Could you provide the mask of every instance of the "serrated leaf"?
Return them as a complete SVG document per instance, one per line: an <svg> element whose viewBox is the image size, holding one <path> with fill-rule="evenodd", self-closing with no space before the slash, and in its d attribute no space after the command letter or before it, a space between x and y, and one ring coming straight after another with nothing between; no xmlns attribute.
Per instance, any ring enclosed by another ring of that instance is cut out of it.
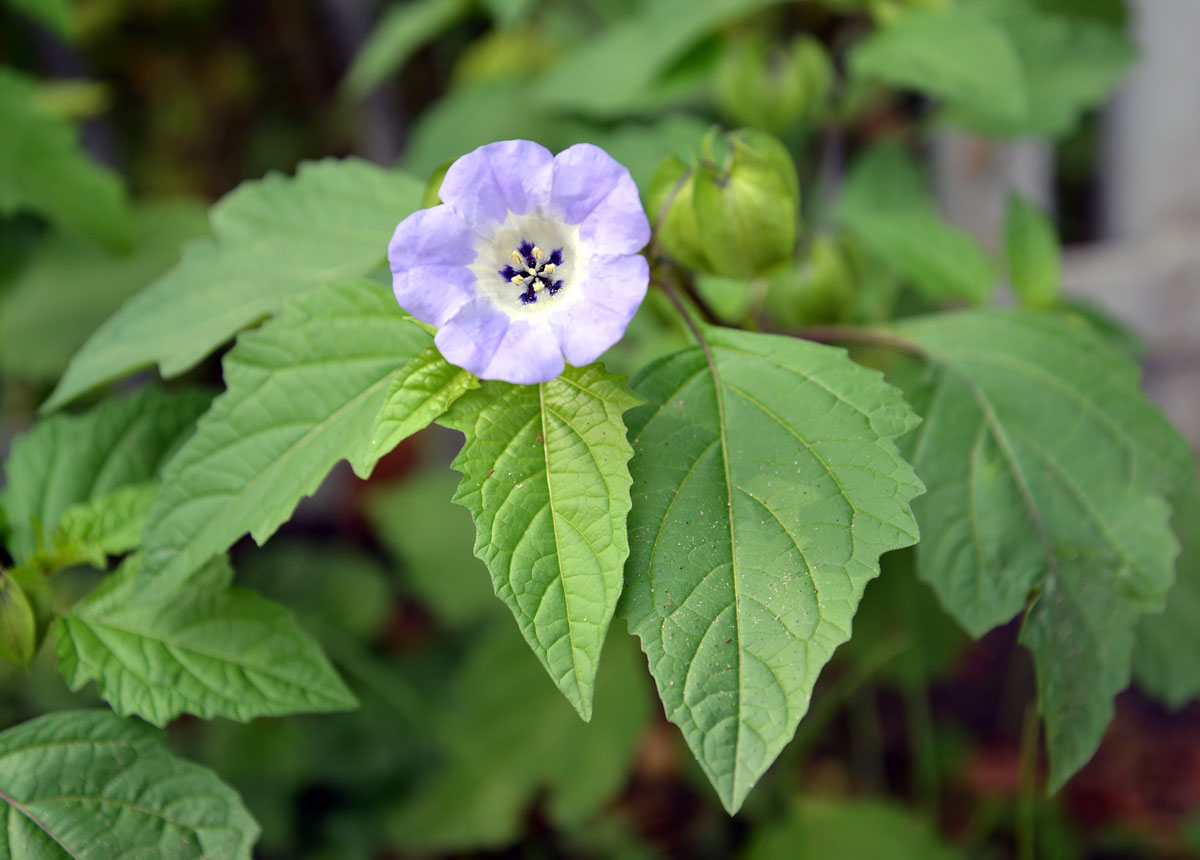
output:
<svg viewBox="0 0 1200 860"><path fill-rule="evenodd" d="M210 218L215 240L200 240L186 247L180 264L132 299L102 325L75 356L44 409L53 409L102 384L157 362L164 376L174 376L188 369L247 326L279 313L286 300L329 282L366 275L383 263L388 239L397 222L419 207L424 185L409 177L353 159L302 163L294 179L277 174L241 186L214 206Z"/></svg>
<svg viewBox="0 0 1200 860"><path fill-rule="evenodd" d="M1055 229L1048 216L1019 194L1010 194L1004 230L1004 238L1011 283L1022 306L1033 308L1044 308L1054 304L1058 297L1061 277L1060 247Z"/></svg>
<svg viewBox="0 0 1200 860"><path fill-rule="evenodd" d="M50 234L35 246L27 266L23 267L0 302L0 370L8 374L47 383L57 381L73 355L99 325L119 308L120 304L178 262L183 243L208 234L204 210L194 202L176 201L168 203L141 204L133 211L133 248L129 254L115 254L84 238L62 233Z"/></svg>
<svg viewBox="0 0 1200 860"><path fill-rule="evenodd" d="M467 392L479 387L479 380L471 373L447 362L435 346L429 346L410 359L393 378L373 427L368 465L372 465L406 438L427 426L439 417L457 400Z"/></svg>
<svg viewBox="0 0 1200 860"><path fill-rule="evenodd" d="M289 517L303 496L312 494L339 460L348 459L358 475L366 478L373 462L370 453L371 430L395 374L408 360L431 343L431 337L400 309L389 291L369 281L325 286L291 300L280 317L242 336L223 361L227 391L218 396L193 435L163 470L163 490L152 507L143 539L147 559L143 575L155 579L154 588L167 589L214 555L222 552L248 531L260 545Z"/></svg>
<svg viewBox="0 0 1200 860"><path fill-rule="evenodd" d="M46 545L59 525L61 518L72 506L93 502L124 488L156 480L161 466L193 430L196 418L207 408L210 398L204 392L192 391L170 394L152 385L124 398L106 400L84 414L54 416L40 420L33 430L15 441L5 467L8 485L1 499L11 528L10 551L18 562L26 561L38 551L54 549Z"/></svg>
<svg viewBox="0 0 1200 860"><path fill-rule="evenodd" d="M783 337L707 328L707 346L690 348L654 363L634 380L635 389L650 402L630 415L634 481L627 586L620 610L642 642L669 719L676 723L731 814L790 739L806 709L817 676L838 645L849 638L851 620L867 582L878 574L880 553L915 543L918 533L908 504L922 486L891 440L913 427L916 417L877 373L855 364L841 350Z"/></svg>
<svg viewBox="0 0 1200 860"><path fill-rule="evenodd" d="M1089 758L1112 714L1112 697L1128 683L1132 628L1137 616L1161 604L1171 581L1176 545L1169 528L1165 493L1193 472L1188 446L1140 391L1136 366L1081 323L1050 314L990 311L936 316L900 323L896 330L926 354L926 371L903 381L910 400L926 420L905 446L929 492L913 506L925 536L918 549L918 574L936 589L945 607L976 637L1020 613L1032 595L1038 595L1025 621L1021 640L1034 654L1051 759L1050 786L1056 789Z"/></svg>
<svg viewBox="0 0 1200 860"><path fill-rule="evenodd" d="M259 829L235 792L205 768L177 758L166 747L159 732L102 710L53 713L0 732L0 803L6 811L6 827L0 829L0 858L7 860L121 860L150 856L159 860L249 860Z"/></svg>
<svg viewBox="0 0 1200 860"><path fill-rule="evenodd" d="M490 625L483 639L474 642L466 664L457 671L449 700L430 708L429 723L445 756L440 768L401 803L387 824L392 845L416 851L459 852L502 847L519 838L525 811L541 796L547 816L558 827L569 832L596 816L621 788L627 778L631 759L650 715L650 700L639 658L628 637L615 637L607 643L598 678L595 716L589 724L582 724L528 655L526 644L504 619Z"/></svg>
<svg viewBox="0 0 1200 860"><path fill-rule="evenodd" d="M465 433L465 444L452 466L464 475L455 501L471 510L477 533L475 552L489 567L497 595L510 607L528 643L566 697L585 720L590 719L595 678L603 643L622 588L622 570L628 551L625 522L629 509L629 447L621 414L639 402L622 379L595 365L569 369L551 382L525 386L491 381L459 400L439 422Z"/></svg>
<svg viewBox="0 0 1200 860"><path fill-rule="evenodd" d="M117 555L134 549L139 545L141 532L152 503L160 488L156 481L126 486L106 495L69 507L63 514L51 540L48 552L56 561L54 567L65 567L78 561L84 561L98 568L104 568L108 555Z"/></svg>
<svg viewBox="0 0 1200 860"><path fill-rule="evenodd" d="M1200 632L1200 489L1194 487L1175 499L1173 522L1183 548L1176 564L1176 581L1169 591L1162 614L1145 614L1138 623L1133 661L1134 675L1140 686L1172 707L1178 708L1200 696Z"/></svg>
<svg viewBox="0 0 1200 860"><path fill-rule="evenodd" d="M76 143L76 131L71 125L42 111L37 103L32 79L6 68L0 68L0 116L4 124L4 134L0 136L0 214L30 209L61 227L119 248L127 247L131 239L131 222L124 190L118 178L109 170L89 160Z"/></svg>
<svg viewBox="0 0 1200 860"><path fill-rule="evenodd" d="M223 716L241 721L293 713L347 710L357 702L331 667L315 640L302 630L291 613L251 591L228 587L233 575L223 557L215 560L195 579L162 598L142 588L139 576L140 556L135 556L94 592L56 620L54 634L60 672L75 691L94 679L102 696L121 716L135 715L161 726L185 712L204 718Z"/></svg>
<svg viewBox="0 0 1200 860"><path fill-rule="evenodd" d="M916 9L904 12L894 23L876 32L852 48L848 59L851 72L857 78L881 81L895 86L913 89L943 99L952 104L982 105L995 115L1016 119L1022 118L1028 110L1024 72L1012 43L1003 29L968 9L948 7L941 9Z"/></svg>
<svg viewBox="0 0 1200 860"><path fill-rule="evenodd" d="M836 221L888 268L897 273L932 300L939 302L964 301L976 304L988 299L996 285L997 275L992 261L969 235L945 221L937 211L918 167L899 146L884 144L872 148L855 163L835 213Z"/></svg>

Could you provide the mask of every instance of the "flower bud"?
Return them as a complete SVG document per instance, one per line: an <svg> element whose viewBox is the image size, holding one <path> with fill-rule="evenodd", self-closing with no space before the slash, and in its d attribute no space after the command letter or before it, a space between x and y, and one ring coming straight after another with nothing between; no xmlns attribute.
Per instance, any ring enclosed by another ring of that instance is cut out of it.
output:
<svg viewBox="0 0 1200 860"><path fill-rule="evenodd" d="M792 156L777 139L761 131L743 129L726 136L727 153L720 166L708 161L697 168L693 191L697 241L711 272L740 280L750 280L792 257L798 226L799 182Z"/></svg>
<svg viewBox="0 0 1200 860"><path fill-rule="evenodd" d="M660 164L652 178L647 198L647 212L657 227L658 241L671 257L685 267L702 272L711 271L699 240L694 207L694 194L695 172L676 156L670 156Z"/></svg>
<svg viewBox="0 0 1200 860"><path fill-rule="evenodd" d="M778 323L785 327L796 327L847 321L854 298L854 279L848 262L834 240L820 235L813 242L808 257L794 265L783 268L772 277L766 299L767 306Z"/></svg>
<svg viewBox="0 0 1200 860"><path fill-rule="evenodd" d="M801 36L786 46L769 47L761 39L747 38L733 42L726 49L718 66L715 80L717 104L722 113L739 124L778 133L802 122L812 123L818 120L826 105L833 78L830 62L820 43L811 37Z"/></svg>
<svg viewBox="0 0 1200 860"><path fill-rule="evenodd" d="M21 666L27 665L34 656L44 637L52 611L52 595L48 584L40 575L17 569L0 573L0 659Z"/></svg>

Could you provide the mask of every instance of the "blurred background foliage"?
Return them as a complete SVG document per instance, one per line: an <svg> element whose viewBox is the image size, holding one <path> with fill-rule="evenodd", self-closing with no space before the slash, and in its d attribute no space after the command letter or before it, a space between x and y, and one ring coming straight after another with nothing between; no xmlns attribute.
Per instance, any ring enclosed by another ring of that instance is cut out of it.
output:
<svg viewBox="0 0 1200 860"><path fill-rule="evenodd" d="M1035 305L1057 300L1057 242L1096 238L1097 110L1135 59L1122 0L310 0L4 0L0 11L0 355L0 450L25 427L84 339L129 296L173 266L185 243L208 235L204 207L243 181L320 156L355 154L426 177L474 146L509 137L533 138L556 150L587 139L627 164L649 201L663 159L695 162L713 126L754 127L780 136L801 170L802 224L798 259L750 285L704 276L698 290L722 320L754 326L768 318L785 328L887 319L924 309L987 300L1007 267L994 250L940 216L922 161L938 129L959 128L998 139L1040 136L1056 146L1055 227L1014 209L1011 242L1042 242L1046 271L1008 272L1018 300ZM458 478L446 469L458 437L432 427L386 459L366 485L339 471L266 548L242 542L232 556L241 581L292 607L354 688L364 706L353 714L235 722L180 719L168 730L173 745L233 783L263 825L262 858L383 858L423 856L854 858L1033 857L1104 857L1185 856L1200 848L1200 711L1171 712L1136 690L1124 695L1099 756L1055 798L1040 795L1032 668L1012 624L972 644L914 576L910 552L888 555L856 619L854 637L824 674L796 738L735 820L724 814L661 708L635 643L614 625L591 724L581 723L529 655L473 553L470 515L449 503ZM30 672L0 667L2 725L95 697L67 694L43 652ZM627 373L684 343L653 294L608 364ZM1195 499L1182 517L1184 585L1200 582ZM1160 649L1196 640L1185 621L1165 619ZM1136 340L1093 308L1078 309L1135 351ZM184 380L219 385L219 365L212 359ZM1151 691L1180 706L1177 681L1162 676Z"/></svg>

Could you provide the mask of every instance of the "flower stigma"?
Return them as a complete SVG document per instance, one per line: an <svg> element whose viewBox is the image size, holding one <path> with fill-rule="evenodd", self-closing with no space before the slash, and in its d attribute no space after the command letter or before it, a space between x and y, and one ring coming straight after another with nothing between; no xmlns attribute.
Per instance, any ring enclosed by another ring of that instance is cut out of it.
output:
<svg viewBox="0 0 1200 860"><path fill-rule="evenodd" d="M539 247L524 239L517 249L513 250L511 256L511 265L506 265L498 271L501 277L523 290L519 296L520 301L526 305L536 303L539 295L544 289L550 297L555 295L563 288L563 280L554 278L555 271L563 264L562 248L556 249L549 256Z"/></svg>

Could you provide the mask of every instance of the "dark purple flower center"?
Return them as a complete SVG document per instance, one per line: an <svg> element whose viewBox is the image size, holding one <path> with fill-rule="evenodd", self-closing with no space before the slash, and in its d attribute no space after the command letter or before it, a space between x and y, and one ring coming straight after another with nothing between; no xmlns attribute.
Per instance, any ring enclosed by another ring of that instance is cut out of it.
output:
<svg viewBox="0 0 1200 860"><path fill-rule="evenodd" d="M555 250L548 255L538 247L528 241L522 241L517 249L512 252L511 265L506 265L498 271L501 276L522 291L519 295L520 301L525 304L535 303L541 294L556 295L563 286L563 280L555 278L556 271L563 263L562 248Z"/></svg>

